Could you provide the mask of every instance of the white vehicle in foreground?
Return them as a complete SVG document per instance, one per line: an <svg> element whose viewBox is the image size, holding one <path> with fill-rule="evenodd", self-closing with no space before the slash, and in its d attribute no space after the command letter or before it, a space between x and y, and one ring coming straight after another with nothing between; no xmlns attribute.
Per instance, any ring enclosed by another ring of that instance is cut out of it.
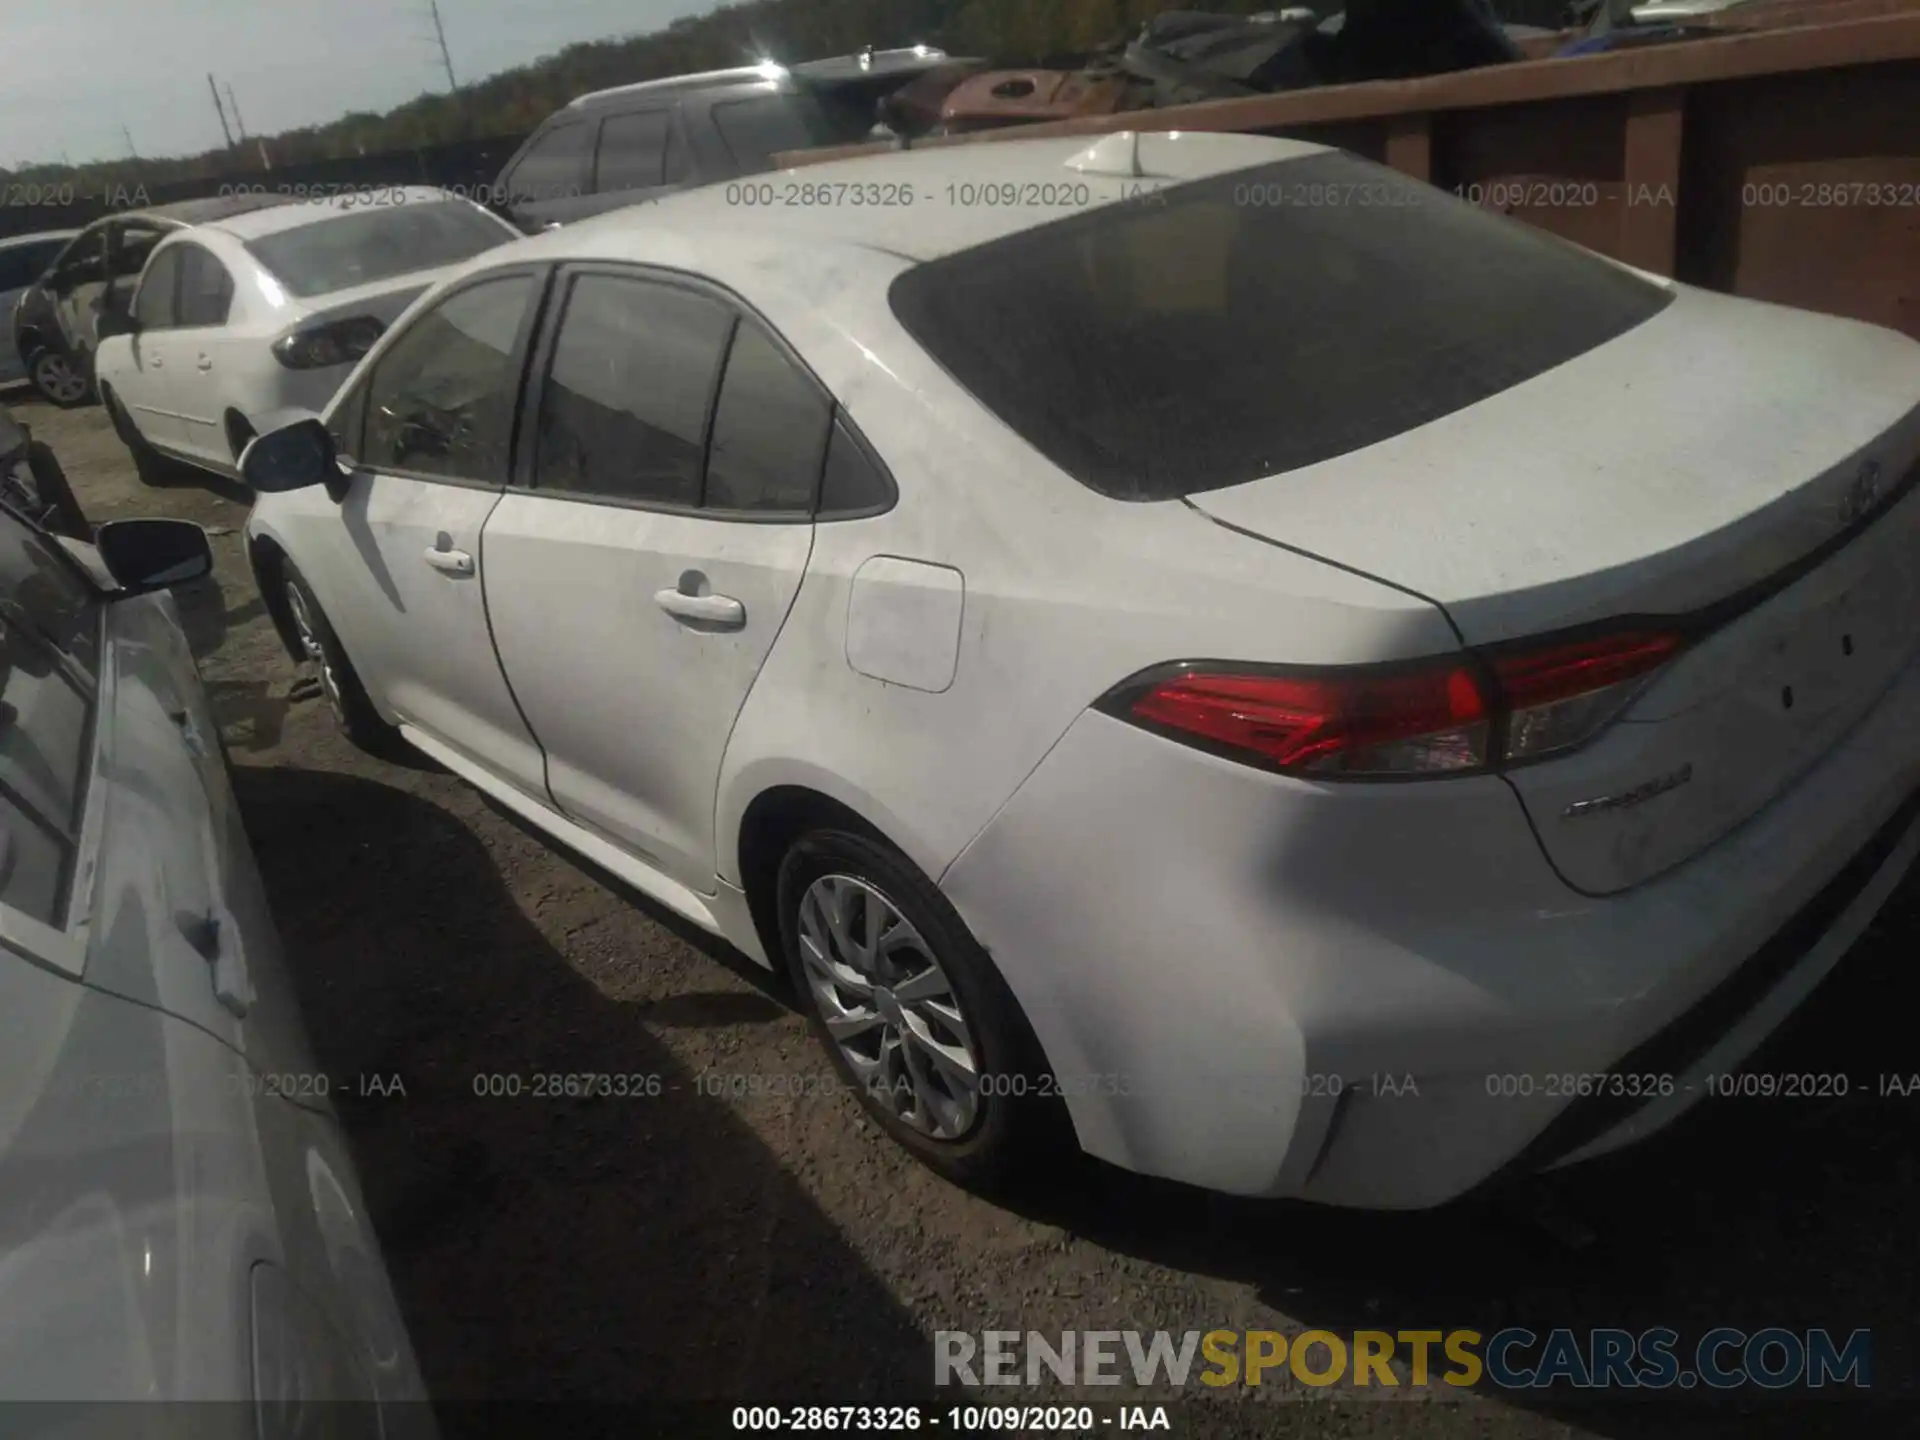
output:
<svg viewBox="0 0 1920 1440"><path fill-rule="evenodd" d="M204 532L184 520L117 520L100 525L93 544L57 539L0 505L0 1045L0 1389L11 1435L190 1435L215 1440L292 1440L309 1435L432 1436L433 1418L341 1131L311 1050L187 637L167 588L205 575L213 561ZM129 1402L213 1402L164 1414Z"/></svg>
<svg viewBox="0 0 1920 1440"><path fill-rule="evenodd" d="M260 497L247 528L258 581L291 646L313 657L349 734L376 746L399 735L578 853L798 981L831 1057L888 1132L956 1179L998 1175L1065 1114L1083 1148L1120 1165L1225 1191L1384 1207L1433 1205L1495 1175L1616 1147L1669 1121L1776 1026L1853 941L1915 855L1920 775L1920 345L1894 332L1658 281L1344 154L1266 137L1194 134L1027 140L863 158L807 171L815 188L916 203L749 211L712 188L493 251L427 298L369 356L326 414L257 440L242 463Z"/></svg>
<svg viewBox="0 0 1920 1440"><path fill-rule="evenodd" d="M102 400L145 481L157 479L163 456L235 476L238 456L251 436L324 406L353 367L408 304L452 267L520 233L478 205L431 187L393 188L268 205L173 233L152 251L127 312L102 316L95 372Z"/></svg>

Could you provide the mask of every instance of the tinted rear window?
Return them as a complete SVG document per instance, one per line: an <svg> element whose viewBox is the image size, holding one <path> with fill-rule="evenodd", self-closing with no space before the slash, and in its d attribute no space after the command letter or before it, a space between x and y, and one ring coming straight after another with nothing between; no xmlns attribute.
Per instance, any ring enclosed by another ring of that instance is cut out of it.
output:
<svg viewBox="0 0 1920 1440"><path fill-rule="evenodd" d="M398 204L346 213L248 242L247 248L293 295L312 296L381 281L412 272L452 264L517 237L513 231L478 208L458 200Z"/></svg>
<svg viewBox="0 0 1920 1440"><path fill-rule="evenodd" d="M836 143L848 137L836 130L811 96L778 92L713 105L711 119L737 164L746 172L770 169L774 154Z"/></svg>
<svg viewBox="0 0 1920 1440"><path fill-rule="evenodd" d="M1283 473L1375 444L1483 400L1623 334L1666 306L1671 293L1536 229L1489 214L1384 168L1333 152L1215 177L1023 232L913 269L894 283L890 300L900 321L951 374L1043 454L1092 489L1121 500L1161 500Z"/></svg>

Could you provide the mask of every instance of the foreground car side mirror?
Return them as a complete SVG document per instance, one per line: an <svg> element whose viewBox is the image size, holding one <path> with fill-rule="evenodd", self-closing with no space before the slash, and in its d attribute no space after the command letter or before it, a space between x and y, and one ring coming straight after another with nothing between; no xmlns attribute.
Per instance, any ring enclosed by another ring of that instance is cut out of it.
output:
<svg viewBox="0 0 1920 1440"><path fill-rule="evenodd" d="M322 422L316 417L303 419L250 440L241 455L239 465L243 480L258 493L280 493L338 481L340 471L334 441Z"/></svg>
<svg viewBox="0 0 1920 1440"><path fill-rule="evenodd" d="M96 528L93 542L105 567L120 588L118 598L167 589L211 574L214 561L206 532L194 522L170 519L126 519L106 521Z"/></svg>

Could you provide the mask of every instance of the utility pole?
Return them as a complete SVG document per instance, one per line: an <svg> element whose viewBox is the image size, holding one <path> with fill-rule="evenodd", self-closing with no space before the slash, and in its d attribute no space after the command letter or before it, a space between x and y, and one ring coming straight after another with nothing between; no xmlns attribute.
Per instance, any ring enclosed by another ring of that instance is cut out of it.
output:
<svg viewBox="0 0 1920 1440"><path fill-rule="evenodd" d="M248 136L234 94L232 85L229 81L225 87L228 106L240 141L244 141Z"/></svg>
<svg viewBox="0 0 1920 1440"><path fill-rule="evenodd" d="M233 147L234 139L214 76L210 71L207 77L228 149Z"/></svg>
<svg viewBox="0 0 1920 1440"><path fill-rule="evenodd" d="M129 127L123 123L122 129L129 156L137 162L140 158L132 138Z"/></svg>
<svg viewBox="0 0 1920 1440"><path fill-rule="evenodd" d="M429 0L429 4L437 41L446 74L450 92L458 95L458 85L451 62L437 0Z"/></svg>

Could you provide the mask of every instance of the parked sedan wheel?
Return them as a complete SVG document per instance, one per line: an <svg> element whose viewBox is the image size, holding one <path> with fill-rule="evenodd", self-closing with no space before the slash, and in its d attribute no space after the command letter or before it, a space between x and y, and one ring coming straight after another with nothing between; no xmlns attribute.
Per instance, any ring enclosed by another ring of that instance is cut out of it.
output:
<svg viewBox="0 0 1920 1440"><path fill-rule="evenodd" d="M82 367L62 353L52 349L42 349L28 359L28 378L36 392L49 403L63 409L81 407L91 399L93 387L91 378Z"/></svg>
<svg viewBox="0 0 1920 1440"><path fill-rule="evenodd" d="M778 875L778 902L783 946L797 989L807 998L813 1030L871 1118L930 1168L964 1186L992 1186L1022 1178L1026 1166L1071 1131L1035 1040L1010 992L943 894L901 855L869 838L841 831L810 832L791 848Z"/></svg>
<svg viewBox="0 0 1920 1440"><path fill-rule="evenodd" d="M284 597L292 629L302 652L313 664L323 694L341 730L357 747L376 755L391 754L399 745L399 732L379 715L312 591L298 570L288 563L283 566Z"/></svg>

